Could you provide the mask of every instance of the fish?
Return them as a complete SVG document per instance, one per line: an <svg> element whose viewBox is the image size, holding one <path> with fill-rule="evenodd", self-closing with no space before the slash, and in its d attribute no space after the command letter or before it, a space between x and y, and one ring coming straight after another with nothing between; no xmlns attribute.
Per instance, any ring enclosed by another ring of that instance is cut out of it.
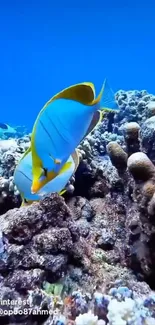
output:
<svg viewBox="0 0 155 325"><path fill-rule="evenodd" d="M50 175L44 180L42 180L40 192L39 190L37 194L32 194L31 192L32 174L32 158L31 147L29 147L23 155L18 164L16 167L14 174L14 182L17 188L20 193L22 200L22 206L29 205L33 203L34 201L38 201L45 196L46 196L51 193L57 192L59 195L63 195L66 191L65 187L67 184L72 175L75 173L77 168L79 164L79 154L77 150L68 158L68 162L71 162L71 167L67 170L60 174L56 177L54 179L50 180Z"/></svg>
<svg viewBox="0 0 155 325"><path fill-rule="evenodd" d="M110 111L117 112L119 109L115 100L115 96L106 79L105 80L99 94L95 99L95 86L91 83L87 82L74 85L65 89L51 98L44 106L37 117L32 130L31 139L32 161L32 173L33 177L32 181L31 192L36 194L40 186L40 181L44 175L46 178L47 171L53 172L53 179L61 172L70 168L70 164L67 159L88 133L89 128L95 116L96 111Z"/></svg>
<svg viewBox="0 0 155 325"><path fill-rule="evenodd" d="M31 145L25 152L22 156L18 164L14 173L14 182L21 195L22 199L22 206L29 205L36 201L40 200L43 196L45 196L52 191L53 188L56 183L50 183L51 179L50 178L50 173L49 173L47 178L45 178L46 180L46 184L42 181L40 184L39 192L36 194L32 194L30 190L31 186L32 178L32 164ZM101 112L97 111L94 115L88 130L87 133L91 132L98 124L101 120L102 116L101 117ZM74 169L74 173L75 173L79 164L79 151L80 150L76 149L72 156L72 162L74 161L75 168ZM68 171L66 171L66 178L68 174L68 180L72 175L73 166L72 165L72 169ZM66 189L60 189L62 188L64 183L60 183L62 184L60 188L58 189L60 190L59 194L62 195L66 192ZM59 176L59 181L63 182L62 181L62 173L61 176L61 180ZM66 179L66 184L67 184L67 180ZM68 160L71 161L71 159Z"/></svg>
<svg viewBox="0 0 155 325"><path fill-rule="evenodd" d="M8 133L11 134L16 134L16 130L7 124L1 123L0 124L0 135L3 135L4 133L4 135Z"/></svg>

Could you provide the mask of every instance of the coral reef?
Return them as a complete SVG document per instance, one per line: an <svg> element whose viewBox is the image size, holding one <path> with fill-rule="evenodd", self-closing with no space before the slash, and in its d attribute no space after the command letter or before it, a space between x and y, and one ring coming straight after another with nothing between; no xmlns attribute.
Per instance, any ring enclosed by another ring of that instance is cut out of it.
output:
<svg viewBox="0 0 155 325"><path fill-rule="evenodd" d="M1 249L0 260L1 290L0 301L5 301L9 299L17 301L27 301L28 305L31 299L31 306L21 305L17 306L19 310L30 308L32 316L36 309L35 302L40 301L39 309L50 309L50 312L55 315L55 324L59 317L69 317L77 323L80 321L78 315L92 311L92 320L94 311L97 316L95 321L102 319L107 323L109 319L109 324L113 324L112 319L115 318L111 297L117 298L120 301L132 297L131 291L133 290L135 294L143 299L140 305L137 306L136 301L131 302L126 300L120 309L124 309L124 314L119 315L119 301L118 304L118 320L130 313L136 312L139 320L144 313L144 319L154 314L150 307L143 313L144 300L153 298L150 288L144 283L138 283L134 275L125 266L125 252L122 252L123 242L123 237L121 225L113 234L110 230L113 225L113 220L107 230L107 220L104 220L105 216L101 217L97 213L103 213L101 203L94 199L90 202L83 198L77 198L78 202L78 210L76 210L76 202L70 202L70 209L66 204L63 198L56 193L30 206L11 210L1 216ZM52 295L47 299L43 283L46 282L55 283L60 280L66 294L63 297L66 308L61 316L62 303L57 306L55 313L52 310ZM30 319L29 314L25 315L24 320L19 314L12 311L10 320L14 322L22 322ZM54 317L47 313L43 319L47 325ZM123 208L120 203L120 210L115 212L113 219L117 222L116 218L118 214L123 214ZM79 289L90 294L81 296L80 292L75 294L73 291ZM121 283L130 289L116 289ZM109 202L106 203L112 218L114 211L110 211ZM93 298L94 290L98 290L95 294L95 298ZM109 297L105 295L110 290ZM40 314L36 312L39 321ZM90 314L85 316L89 319ZM10 307L5 305L5 309ZM49 319L45 320L48 315ZM109 254L112 250L113 254Z"/></svg>
<svg viewBox="0 0 155 325"><path fill-rule="evenodd" d="M46 325L54 324L101 325L150 325L155 324L155 300L154 296L155 284L155 151L154 138L155 96L149 94L145 91L120 91L115 95L121 111L116 114L106 112L102 122L79 145L80 164L75 174L68 183L67 192L63 197L53 194L29 206L19 208L21 201L20 196L13 182L13 172L21 156L29 146L31 137L25 136L18 139L0 140L0 212L1 216L0 237L0 300L8 299L21 301L26 300L29 308L33 311L31 315L21 315L13 313L8 317L3 315L3 323L37 325L41 316L41 322ZM64 293L55 296L52 292L47 292L43 283L49 283L49 287L61 285ZM44 315L39 315L40 308L49 312ZM20 305L19 309L24 307Z"/></svg>
<svg viewBox="0 0 155 325"><path fill-rule="evenodd" d="M21 156L29 146L30 142L30 141L29 137L25 137L21 139L17 139L1 140L0 143L0 214L4 213L9 209L11 209L15 207L19 207L21 203L21 199L13 180L13 174L16 166Z"/></svg>

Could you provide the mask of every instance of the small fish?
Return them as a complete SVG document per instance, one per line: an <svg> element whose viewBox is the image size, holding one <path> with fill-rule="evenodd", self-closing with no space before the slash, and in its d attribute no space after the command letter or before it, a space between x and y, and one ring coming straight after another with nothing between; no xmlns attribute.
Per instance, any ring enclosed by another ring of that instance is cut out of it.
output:
<svg viewBox="0 0 155 325"><path fill-rule="evenodd" d="M17 187L17 188L21 195L22 199L22 206L25 205L29 205L35 201L36 201L40 200L43 196L47 195L50 193L56 192L62 195L66 192L65 186L66 186L68 182L71 177L75 172L79 164L79 158L78 151L76 151L71 155L67 161L69 164L70 162L70 168L58 175L52 180L50 178L50 173L49 173L46 178L45 176L40 183L40 188L37 194L32 194L31 192L32 176L32 161L31 146L24 154L18 164L15 170L14 175L14 182Z"/></svg>
<svg viewBox="0 0 155 325"><path fill-rule="evenodd" d="M0 135L4 134L4 135L8 133L11 134L15 134L16 132L16 130L8 125L9 124L0 123Z"/></svg>
<svg viewBox="0 0 155 325"><path fill-rule="evenodd" d="M48 101L40 112L33 127L31 139L32 159L32 173L33 177L31 189L32 193L37 193L42 176L43 174L46 178L47 171L52 173L51 177L55 177L61 170L66 171L70 166L67 159L79 144L83 138L87 135L91 129L91 125L92 121L98 123L98 117L96 120L96 112L100 111L102 118L102 112L108 110L115 112L119 110L115 100L114 94L108 84L106 79L97 98L95 98L95 86L91 83L84 83L75 85L67 88L53 97Z"/></svg>

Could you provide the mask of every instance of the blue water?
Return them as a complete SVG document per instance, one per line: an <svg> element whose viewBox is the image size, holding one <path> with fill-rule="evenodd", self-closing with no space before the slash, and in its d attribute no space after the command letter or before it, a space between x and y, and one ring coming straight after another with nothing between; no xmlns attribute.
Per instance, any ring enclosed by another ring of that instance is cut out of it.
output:
<svg viewBox="0 0 155 325"><path fill-rule="evenodd" d="M31 130L33 124L37 114L47 100L63 88L75 83L88 80L94 82L98 92L104 79L107 76L114 91L121 89L147 89L150 93L155 93L155 8L154 0L142 1L114 0L110 1L96 0L60 1L40 0L7 0L0 2L0 106L0 122L7 123L14 125L24 124Z"/></svg>

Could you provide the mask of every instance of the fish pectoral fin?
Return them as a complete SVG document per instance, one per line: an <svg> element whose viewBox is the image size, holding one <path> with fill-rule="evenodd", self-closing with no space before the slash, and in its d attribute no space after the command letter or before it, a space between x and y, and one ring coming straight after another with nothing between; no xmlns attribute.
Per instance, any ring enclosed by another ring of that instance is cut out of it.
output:
<svg viewBox="0 0 155 325"><path fill-rule="evenodd" d="M71 167L72 163L73 162L66 162L63 166L59 172L59 175L65 172Z"/></svg>
<svg viewBox="0 0 155 325"><path fill-rule="evenodd" d="M107 79L105 79L104 83L100 92L96 100L96 102L100 102L100 109L106 111L111 111L115 112L119 111L119 108L115 98L115 95L113 91L109 85Z"/></svg>

